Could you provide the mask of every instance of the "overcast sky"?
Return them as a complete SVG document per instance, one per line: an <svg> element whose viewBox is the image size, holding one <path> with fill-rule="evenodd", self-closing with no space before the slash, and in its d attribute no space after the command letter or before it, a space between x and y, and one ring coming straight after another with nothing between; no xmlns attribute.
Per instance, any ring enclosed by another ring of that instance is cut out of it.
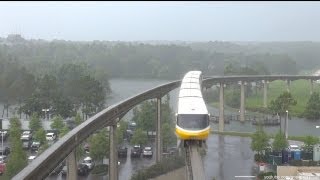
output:
<svg viewBox="0 0 320 180"><path fill-rule="evenodd" d="M195 41L303 41L320 41L320 2L243 2L155 2L73 2L0 2L0 37L5 37L9 34L16 33L20 34L27 39L43 39L50 40L54 39L77 40L83 40L87 41L96 40L126 41L147 40L172 40Z"/></svg>

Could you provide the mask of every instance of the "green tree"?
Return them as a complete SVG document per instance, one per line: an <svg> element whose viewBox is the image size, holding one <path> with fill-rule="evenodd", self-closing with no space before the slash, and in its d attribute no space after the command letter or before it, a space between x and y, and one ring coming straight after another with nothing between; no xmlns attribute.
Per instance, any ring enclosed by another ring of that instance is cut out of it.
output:
<svg viewBox="0 0 320 180"><path fill-rule="evenodd" d="M83 120L80 115L81 114L77 113L75 118L75 122L77 126L80 125L83 121Z"/></svg>
<svg viewBox="0 0 320 180"><path fill-rule="evenodd" d="M10 136L9 137L11 149L11 153L10 153L8 162L6 165L5 179L10 179L20 171L27 165L27 157L26 153L22 148L22 141L20 140L21 128L21 124L18 118L15 117L10 119L10 125L9 132Z"/></svg>
<svg viewBox="0 0 320 180"><path fill-rule="evenodd" d="M146 133L141 129L137 129L134 133L133 135L130 143L134 145L135 144L141 145L145 145L147 142L148 138Z"/></svg>
<svg viewBox="0 0 320 180"><path fill-rule="evenodd" d="M165 149L166 150L169 146L174 145L177 141L176 135L175 135L173 126L168 123L164 123L163 125L162 123L161 131L162 135L163 149Z"/></svg>
<svg viewBox="0 0 320 180"><path fill-rule="evenodd" d="M46 136L46 132L42 127L36 131L34 135L34 140L39 141L41 145L43 145L47 143Z"/></svg>
<svg viewBox="0 0 320 180"><path fill-rule="evenodd" d="M308 119L319 119L320 117L320 100L319 93L317 92L313 92L308 101L304 112L304 116Z"/></svg>
<svg viewBox="0 0 320 180"><path fill-rule="evenodd" d="M269 109L273 115L279 115L280 117L280 122L281 120L281 116L285 116L287 110L290 110L290 107L296 105L297 103L297 101L292 97L291 93L285 91L281 94L274 100L272 100L270 104Z"/></svg>
<svg viewBox="0 0 320 180"><path fill-rule="evenodd" d="M90 146L90 155L94 160L98 160L102 161L104 157L108 156L109 152L109 138L107 138L107 135L108 133L105 128L99 132L93 135L92 136L89 140Z"/></svg>
<svg viewBox="0 0 320 180"><path fill-rule="evenodd" d="M42 127L41 121L40 120L37 114L38 113L33 113L29 124L29 129L33 131L34 132L35 132Z"/></svg>
<svg viewBox="0 0 320 180"><path fill-rule="evenodd" d="M55 116L52 121L51 126L50 124L51 129L58 130L60 133L62 129L63 129L64 125L64 124L63 120L61 116Z"/></svg>
<svg viewBox="0 0 320 180"><path fill-rule="evenodd" d="M286 138L285 139L285 134L280 132L280 130L275 136L274 140L272 144L273 150L278 151L280 151L288 147L288 142Z"/></svg>
<svg viewBox="0 0 320 180"><path fill-rule="evenodd" d="M311 152L313 151L313 146L316 144L320 142L318 137L310 136L306 136L303 141L305 146L305 150Z"/></svg>
<svg viewBox="0 0 320 180"><path fill-rule="evenodd" d="M259 156L260 155L261 155L264 150L269 146L269 138L268 136L263 129L262 125L259 125L256 131L252 136L251 139L252 139L251 144L251 148L252 150L257 152Z"/></svg>
<svg viewBox="0 0 320 180"><path fill-rule="evenodd" d="M59 134L59 138L61 138L69 132L70 130L66 124L65 123Z"/></svg>

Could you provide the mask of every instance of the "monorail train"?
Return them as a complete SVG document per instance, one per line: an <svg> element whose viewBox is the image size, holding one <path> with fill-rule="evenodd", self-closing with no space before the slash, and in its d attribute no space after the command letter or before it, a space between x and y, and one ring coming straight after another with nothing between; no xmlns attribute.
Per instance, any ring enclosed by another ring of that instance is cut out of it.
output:
<svg viewBox="0 0 320 180"><path fill-rule="evenodd" d="M209 115L207 108L202 96L202 71L189 71L184 77L182 81L179 94L178 105L178 111L176 114L176 134L179 139L183 140L185 147L189 142L193 142L195 141L199 142L199 146L202 146L202 142L206 140L210 132Z"/></svg>

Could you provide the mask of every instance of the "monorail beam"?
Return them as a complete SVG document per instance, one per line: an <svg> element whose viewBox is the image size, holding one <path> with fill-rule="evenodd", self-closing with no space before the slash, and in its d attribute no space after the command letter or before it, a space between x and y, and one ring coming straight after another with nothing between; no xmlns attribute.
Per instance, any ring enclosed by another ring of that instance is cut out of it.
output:
<svg viewBox="0 0 320 180"><path fill-rule="evenodd" d="M109 166L109 179L112 180L118 180L118 156L117 152L116 131L117 126L118 125L114 124L110 126L109 136L110 140L110 149Z"/></svg>
<svg viewBox="0 0 320 180"><path fill-rule="evenodd" d="M224 86L223 88L224 84L225 83L220 82L220 93L219 102L220 106L219 111L219 132L223 132L224 130Z"/></svg>
<svg viewBox="0 0 320 180"><path fill-rule="evenodd" d="M241 92L240 107L240 121L243 122L245 121L245 94L244 81L241 81Z"/></svg>
<svg viewBox="0 0 320 180"><path fill-rule="evenodd" d="M76 149L74 149L69 155L67 159L67 180L77 180L77 170L76 153Z"/></svg>
<svg viewBox="0 0 320 180"><path fill-rule="evenodd" d="M159 163L161 160L162 151L161 142L161 97L159 98L157 98L157 114L156 131L156 163Z"/></svg>

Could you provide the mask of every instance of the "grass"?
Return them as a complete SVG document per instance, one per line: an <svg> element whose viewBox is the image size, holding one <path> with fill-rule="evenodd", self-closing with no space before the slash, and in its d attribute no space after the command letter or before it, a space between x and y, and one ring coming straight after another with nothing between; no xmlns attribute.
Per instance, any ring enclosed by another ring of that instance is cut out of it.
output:
<svg viewBox="0 0 320 180"><path fill-rule="evenodd" d="M212 134L216 134L225 135L241 137L252 137L253 133L249 132L244 132L228 131L221 132L217 131L211 131ZM288 140L301 141L303 142L305 138L305 136L288 136ZM275 134L268 134L269 138L274 138L275 136Z"/></svg>
<svg viewBox="0 0 320 180"><path fill-rule="evenodd" d="M294 107L293 105L289 111L291 115L291 116L295 116L302 117L302 113L304 112L306 105L310 97L310 81L308 80L295 80L297 81L292 81L290 85L290 91L294 99L297 100L297 103ZM260 111L260 112L264 110L263 105L263 88L260 89L262 90L258 90L256 95L254 89L253 91L253 95L250 96L245 99L245 105L247 110L256 111ZM267 94L268 100L267 104L270 105L271 100L275 100L280 94L287 90L286 87L287 89L286 81L278 80L269 83L269 88ZM320 92L320 88L319 84L314 82L314 89L313 87L314 92ZM213 102L215 103L209 103L214 107L219 108L219 102ZM229 110L238 111L238 109L227 107L224 109Z"/></svg>

